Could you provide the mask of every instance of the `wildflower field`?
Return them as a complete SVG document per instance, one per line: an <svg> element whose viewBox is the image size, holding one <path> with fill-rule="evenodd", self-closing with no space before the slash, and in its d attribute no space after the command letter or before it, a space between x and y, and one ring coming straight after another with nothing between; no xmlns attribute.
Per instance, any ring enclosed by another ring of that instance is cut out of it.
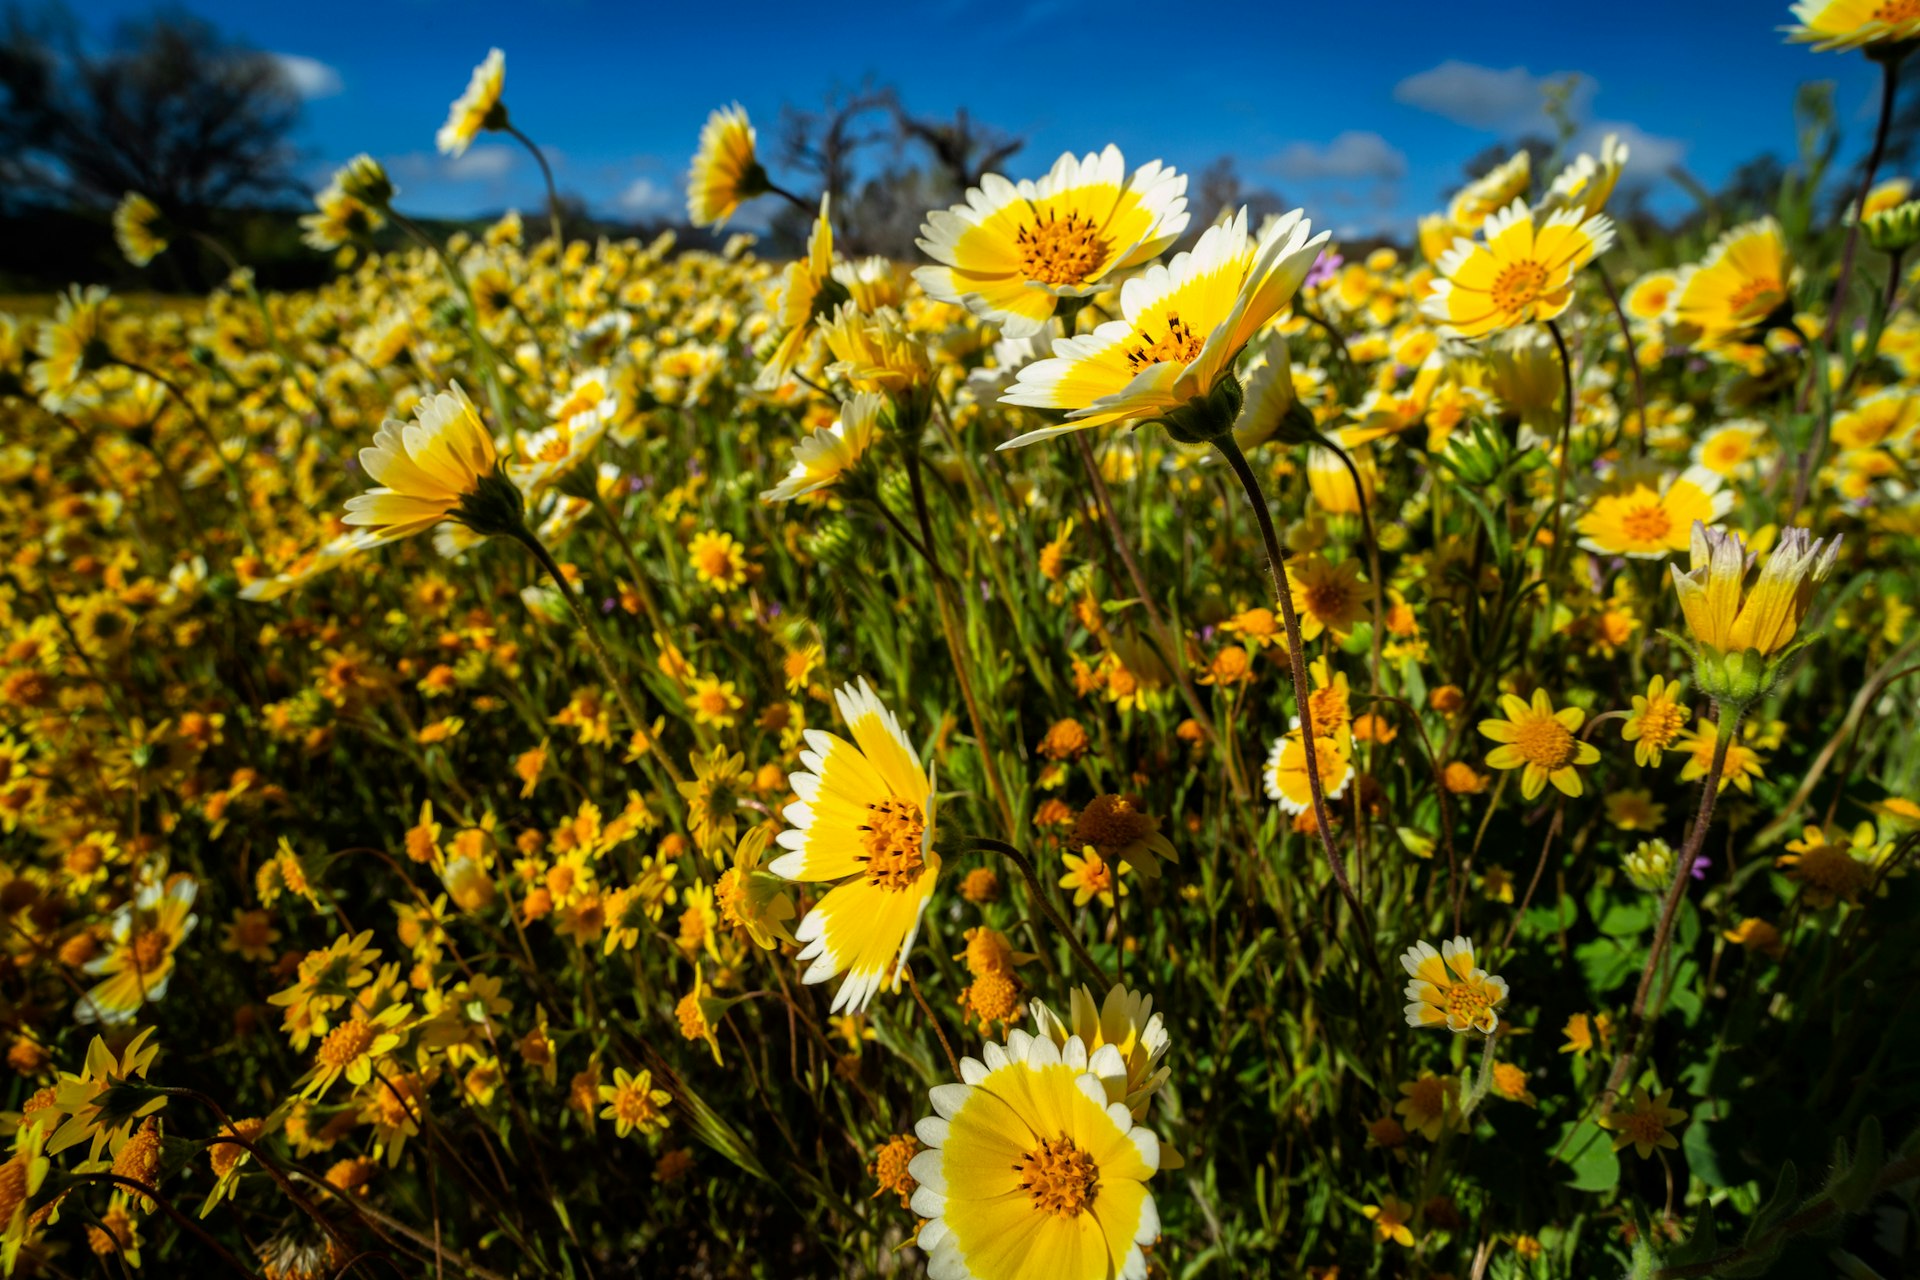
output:
<svg viewBox="0 0 1920 1280"><path fill-rule="evenodd" d="M1790 171L1771 215L1650 240L1608 218L1626 148L1502 164L1421 223L1418 245L1346 253L1304 212L1196 208L1184 173L1092 140L1043 171L994 175L925 219L918 262L836 253L832 201L782 187L742 110L720 109L701 134L688 185L691 222L716 227L753 199L803 205L813 230L798 260L559 236L538 211L446 238L421 227L377 161L346 165L303 222L338 271L311 293L263 292L242 261L208 297L136 306L93 286L0 317L0 1108L0 1270L28 1276L773 1277L1788 1277L1920 1275L1920 750L1919 201L1879 166L1887 114L1862 172ZM1912 4L1801 4L1790 37L1897 77L1920 32ZM497 50L454 105L438 145L454 155L488 131L526 143ZM204 236L129 192L114 225L135 266Z"/></svg>

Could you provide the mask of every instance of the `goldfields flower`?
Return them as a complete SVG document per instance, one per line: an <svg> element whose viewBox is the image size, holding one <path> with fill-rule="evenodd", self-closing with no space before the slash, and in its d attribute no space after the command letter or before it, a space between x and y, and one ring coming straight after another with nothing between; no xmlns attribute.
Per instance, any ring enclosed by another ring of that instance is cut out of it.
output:
<svg viewBox="0 0 1920 1280"><path fill-rule="evenodd" d="M1121 151L1110 143L1100 154L1062 154L1044 179L1014 183L998 174L987 174L965 194L965 203L928 213L917 244L940 265L920 267L913 273L930 297L964 306L1014 340L1040 334L1061 301L1087 298L1107 287L1108 277L1155 258L1187 228L1186 177L1154 160L1128 176Z"/></svg>
<svg viewBox="0 0 1920 1280"><path fill-rule="evenodd" d="M164 1107L167 1098L156 1090L131 1084L135 1079L144 1079L159 1051L159 1045L150 1043L156 1031L150 1027L136 1034L116 1057L97 1034L90 1042L81 1072L75 1075L63 1073L55 1086L51 1113L65 1118L48 1138L47 1149L51 1155L88 1141L88 1162L99 1161L102 1149L116 1155L128 1141L136 1123Z"/></svg>
<svg viewBox="0 0 1920 1280"><path fill-rule="evenodd" d="M1714 347L1748 339L1777 313L1790 306L1795 271L1781 227L1771 216L1733 228L1721 236L1700 264L1683 268L1676 279L1667 319L1698 332L1700 346Z"/></svg>
<svg viewBox="0 0 1920 1280"><path fill-rule="evenodd" d="M173 876L167 884L150 884L114 916L111 950L84 966L87 973L101 979L76 1002L74 1018L82 1024L120 1025L132 1020L144 1004L164 998L175 969L175 951L196 926L198 918L190 912L199 886L185 874Z"/></svg>
<svg viewBox="0 0 1920 1280"><path fill-rule="evenodd" d="M1736 739L1728 745L1717 792L1724 792L1730 785L1747 794L1752 793L1754 779L1764 777L1763 761L1753 747ZM1702 726L1683 733L1675 744L1675 751L1685 754L1686 760L1678 779L1683 783L1703 779L1711 769L1711 762L1716 750L1716 732L1711 726Z"/></svg>
<svg viewBox="0 0 1920 1280"><path fill-rule="evenodd" d="M1245 208L1228 223L1208 228L1194 248L1127 280L1120 290L1121 318L1101 324L1089 334L1053 341L1053 356L1024 366L1000 403L1066 411L1067 422L1030 431L998 446L1004 450L1068 432L1133 418L1162 420L1182 441L1203 442L1230 431L1244 400L1232 366L1255 335L1290 302L1330 234L1311 235L1311 225L1298 210L1268 222L1257 238L1249 234Z"/></svg>
<svg viewBox="0 0 1920 1280"><path fill-rule="evenodd" d="M1414 1215L1414 1206L1389 1195L1383 1197L1379 1205L1362 1205L1361 1212L1373 1225L1374 1238L1381 1243L1394 1243L1411 1248L1414 1244L1414 1236L1408 1224Z"/></svg>
<svg viewBox="0 0 1920 1280"><path fill-rule="evenodd" d="M1635 742L1635 761L1641 767L1658 767L1663 751L1674 744L1691 713L1680 700L1685 693L1681 681L1669 682L1662 676L1656 675L1651 678L1645 695L1635 695L1632 700L1632 710L1622 729L1622 740Z"/></svg>
<svg viewBox="0 0 1920 1280"><path fill-rule="evenodd" d="M1832 428L1832 438L1836 446L1843 449L1863 449L1903 443L1920 427L1920 398L1903 388L1894 388L1858 400L1850 410L1835 415Z"/></svg>
<svg viewBox="0 0 1920 1280"><path fill-rule="evenodd" d="M1755 917L1747 917L1740 920L1734 928L1721 932L1724 939L1749 951L1760 951L1776 961L1784 955L1784 942L1778 929L1768 921Z"/></svg>
<svg viewBox="0 0 1920 1280"><path fill-rule="evenodd" d="M1629 150L1614 133L1603 138L1599 160L1584 152L1557 175L1535 212L1547 214L1566 208L1578 209L1585 218L1600 213L1615 187L1629 157Z"/></svg>
<svg viewBox="0 0 1920 1280"><path fill-rule="evenodd" d="M1572 298L1574 273L1613 244L1613 223L1604 215L1586 216L1580 207L1567 207L1548 214L1537 226L1534 213L1519 199L1485 221L1481 242L1460 238L1438 263L1439 276L1421 309L1448 333L1465 338L1480 337L1530 322L1551 320L1565 311Z"/></svg>
<svg viewBox="0 0 1920 1280"><path fill-rule="evenodd" d="M1888 56L1895 56L1899 47L1920 39L1920 6L1909 0L1801 0L1790 8L1798 23L1783 29L1791 42L1811 44L1815 51L1827 51L1864 49L1878 57L1877 48L1889 48Z"/></svg>
<svg viewBox="0 0 1920 1280"><path fill-rule="evenodd" d="M912 1135L899 1134L890 1136L875 1152L873 1161L868 1165L868 1171L877 1181L878 1187L872 1198L877 1198L890 1192L898 1195L902 1210L910 1209L910 1199L918 1184L909 1171L910 1161L922 1150L919 1141Z"/></svg>
<svg viewBox="0 0 1920 1280"><path fill-rule="evenodd" d="M39 1193L52 1164L45 1154L46 1130L38 1125L24 1125L15 1135L14 1148L7 1160L0 1164L0 1273L12 1275L34 1217L29 1208L32 1198Z"/></svg>
<svg viewBox="0 0 1920 1280"><path fill-rule="evenodd" d="M1445 1129L1458 1119L1458 1102L1459 1080L1452 1076L1438 1076L1429 1070L1423 1070L1417 1079L1400 1083L1397 1089L1402 1096L1395 1106L1395 1113L1402 1117L1407 1131L1419 1133L1430 1141L1438 1141Z"/></svg>
<svg viewBox="0 0 1920 1280"><path fill-rule="evenodd" d="M483 130L499 130L507 124L506 111L500 100L504 82L504 53L498 48L492 48L484 60L473 71L467 88L451 105L447 120L436 134L436 145L442 154L456 157L464 154L477 134Z"/></svg>
<svg viewBox="0 0 1920 1280"><path fill-rule="evenodd" d="M332 1027L316 1051L315 1062L303 1082L300 1096L310 1098L322 1093L343 1076L353 1085L365 1085L370 1081L375 1061L392 1051L400 1042L399 1026L411 1013L411 1004L396 1002L370 1018L360 1016L363 1011L356 1008L355 1016Z"/></svg>
<svg viewBox="0 0 1920 1280"><path fill-rule="evenodd" d="M1508 987L1503 979L1475 966L1474 944L1462 935L1444 942L1438 951L1426 941L1417 941L1399 959L1412 980L1404 988L1406 1017L1409 1027L1444 1025L1456 1034L1474 1030L1491 1036L1498 1024L1497 1008L1507 999Z"/></svg>
<svg viewBox="0 0 1920 1280"><path fill-rule="evenodd" d="M1152 996L1117 983L1097 1005L1092 991L1082 985L1071 990L1067 1020L1063 1020L1041 1001L1033 1001L1037 1036L1050 1038L1063 1049L1071 1039L1078 1038L1104 1066L1112 1061L1098 1052L1107 1045L1117 1048L1125 1070L1113 1075L1100 1075L1109 1102L1124 1102L1135 1120L1144 1119L1151 1097L1169 1077L1171 1068L1164 1061L1171 1042L1160 1015L1152 1012Z"/></svg>
<svg viewBox="0 0 1920 1280"><path fill-rule="evenodd" d="M409 424L388 418L375 434L373 445L359 452L360 465L379 486L347 500L344 524L372 527L382 540L397 539L425 531L446 520L454 520L484 535L506 532L521 525L522 500L518 489L505 477L493 438L463 388L455 381L449 391L422 398Z"/></svg>
<svg viewBox="0 0 1920 1280"><path fill-rule="evenodd" d="M722 923L746 934L761 950L772 950L777 941L798 946L787 925L796 913L784 880L761 868L761 859L771 835L763 824L748 832L735 846L731 865L723 871L714 891Z"/></svg>
<svg viewBox="0 0 1920 1280"><path fill-rule="evenodd" d="M688 560L700 583L722 594L729 593L746 582L748 567L744 549L730 534L723 531L704 531L695 535L688 545Z"/></svg>
<svg viewBox="0 0 1920 1280"><path fill-rule="evenodd" d="M978 1059L962 1059L962 1082L939 1085L929 1092L935 1115L919 1120L915 1132L927 1147L908 1164L917 1185L911 1210L926 1219L918 1234L932 1280L1009 1280L1036 1275L1056 1280L1145 1280L1148 1268L1142 1248L1159 1237L1159 1216L1147 1184L1162 1162L1159 1141L1151 1131L1137 1125L1124 1103L1108 1101L1104 1080L1126 1072L1119 1049L1109 1044L1092 1051L1076 1035L1063 1045L1015 1029L1004 1045L989 1042Z"/></svg>
<svg viewBox="0 0 1920 1280"><path fill-rule="evenodd" d="M1610 1110L1597 1119L1598 1126L1612 1134L1613 1151L1618 1152L1629 1146L1643 1159L1652 1155L1656 1148L1678 1149L1678 1141L1667 1129L1685 1118L1687 1112L1668 1106L1673 1091L1670 1087L1653 1096L1644 1086L1635 1086L1628 1105Z"/></svg>
<svg viewBox="0 0 1920 1280"><path fill-rule="evenodd" d="M1694 467L1682 474L1659 480L1634 467L1613 478L1601 491L1575 525L1583 548L1603 554L1653 560L1688 548L1691 528L1697 523L1712 524L1731 510L1734 494L1715 473L1703 467Z"/></svg>
<svg viewBox="0 0 1920 1280"><path fill-rule="evenodd" d="M1829 907L1842 900L1857 907L1861 893L1871 881L1875 867L1887 858L1892 846L1877 843L1874 825L1865 821L1850 833L1836 826L1805 826L1799 839L1787 843L1788 853L1776 857L1775 865L1801 886L1802 896L1815 908Z"/></svg>
<svg viewBox="0 0 1920 1280"><path fill-rule="evenodd" d="M651 1070L644 1068L633 1074L624 1068L615 1068L613 1084L597 1086L598 1098L607 1105L599 1118L615 1120L617 1136L625 1137L632 1133L642 1137L665 1129L671 1120L664 1109L672 1100L669 1092L654 1087Z"/></svg>
<svg viewBox="0 0 1920 1280"><path fill-rule="evenodd" d="M1585 721L1585 712L1574 706L1555 711L1545 689L1535 689L1531 703L1509 693L1500 702L1506 718L1481 720L1478 731L1499 744L1486 756L1486 764L1497 769L1523 768L1522 797L1532 801L1549 782L1566 795L1576 797L1584 793L1577 767L1599 760L1598 748L1573 736Z"/></svg>
<svg viewBox="0 0 1920 1280"><path fill-rule="evenodd" d="M1750 588L1745 579L1754 558L1736 532L1708 528L1697 520L1692 527L1690 566L1684 575L1676 564L1669 569L1695 649L1696 683L1709 697L1745 704L1770 687L1783 661L1807 639L1794 639L1811 605L1815 585L1831 572L1842 540L1816 541L1804 527L1785 528Z"/></svg>
<svg viewBox="0 0 1920 1280"><path fill-rule="evenodd" d="M771 190L766 172L756 159L756 132L743 108L737 104L714 110L703 127L688 176L687 208L690 222L696 227L722 226L741 203Z"/></svg>
<svg viewBox="0 0 1920 1280"><path fill-rule="evenodd" d="M804 945L796 959L807 964L801 981L814 984L844 972L847 976L831 1003L832 1013L864 1011L883 982L893 979L904 965L937 879L941 860L933 845L933 785L896 719L863 679L836 692L836 701L854 742L815 729L805 731L804 769L788 779L798 799L783 811L789 826L776 839L787 852L769 864L769 871L785 880L836 884L802 919L793 936Z"/></svg>
<svg viewBox="0 0 1920 1280"><path fill-rule="evenodd" d="M1355 624L1369 618L1371 594L1361 577L1361 561L1353 555L1336 564L1315 552L1294 568L1290 578L1292 601L1298 613L1302 641L1312 641L1327 631L1337 638L1343 638L1352 631ZM1322 727L1316 722L1316 733Z"/></svg>
<svg viewBox="0 0 1920 1280"><path fill-rule="evenodd" d="M782 502L830 489L844 480L853 471L877 438L879 424L888 401L876 392L860 392L844 404L832 425L815 430L794 446L792 468L781 482L759 494L762 502Z"/></svg>
<svg viewBox="0 0 1920 1280"><path fill-rule="evenodd" d="M135 191L127 191L116 207L112 219L116 242L121 252L133 266L144 267L168 248L164 219L159 209L144 195Z"/></svg>
<svg viewBox="0 0 1920 1280"><path fill-rule="evenodd" d="M1127 894L1128 890L1123 877L1127 867L1108 863L1095 848L1088 846L1079 854L1070 851L1063 853L1062 860L1068 870L1058 881L1059 887L1073 890L1073 907L1080 908L1097 898L1105 907L1115 907L1116 898Z"/></svg>
<svg viewBox="0 0 1920 1280"><path fill-rule="evenodd" d="M1161 858L1178 861L1178 850L1162 833L1160 820L1143 810L1137 798L1109 794L1096 797L1086 805L1076 819L1069 842L1072 846L1094 850L1108 864L1126 863L1148 879L1158 879Z"/></svg>

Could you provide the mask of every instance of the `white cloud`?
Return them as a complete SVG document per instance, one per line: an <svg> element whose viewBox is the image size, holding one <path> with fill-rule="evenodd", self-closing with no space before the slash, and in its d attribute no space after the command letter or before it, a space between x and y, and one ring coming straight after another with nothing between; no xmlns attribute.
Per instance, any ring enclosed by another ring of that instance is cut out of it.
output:
<svg viewBox="0 0 1920 1280"><path fill-rule="evenodd" d="M1651 134L1633 123L1618 121L1595 121L1583 128L1568 150L1568 154L1588 153L1598 157L1606 135L1615 134L1628 150L1628 159L1622 175L1623 184L1645 186L1662 179L1671 168L1685 159L1689 145L1682 140Z"/></svg>
<svg viewBox="0 0 1920 1280"><path fill-rule="evenodd" d="M1392 181L1404 176L1407 170L1407 157L1377 133L1361 131L1345 131L1323 146L1302 142L1293 143L1271 160L1268 166L1279 177L1293 181L1342 180L1369 180Z"/></svg>
<svg viewBox="0 0 1920 1280"><path fill-rule="evenodd" d="M635 179L622 190L615 202L624 215L636 218L649 218L667 216L677 213L682 208L682 196L676 189L643 176Z"/></svg>
<svg viewBox="0 0 1920 1280"><path fill-rule="evenodd" d="M446 158L442 165L442 177L454 181L495 181L505 176L514 166L519 153L511 147L498 145L492 146L482 145L471 148L461 156Z"/></svg>
<svg viewBox="0 0 1920 1280"><path fill-rule="evenodd" d="M1395 100L1469 127L1496 132L1516 132L1545 124L1544 104L1546 87L1562 75L1536 76L1523 67L1497 69L1450 59L1435 67L1402 80L1392 92ZM1582 112L1597 86L1590 77L1579 76L1570 107L1576 116Z"/></svg>
<svg viewBox="0 0 1920 1280"><path fill-rule="evenodd" d="M344 83L340 73L335 67L313 58L289 53L274 53L270 55L301 99L312 100L336 96L344 92Z"/></svg>

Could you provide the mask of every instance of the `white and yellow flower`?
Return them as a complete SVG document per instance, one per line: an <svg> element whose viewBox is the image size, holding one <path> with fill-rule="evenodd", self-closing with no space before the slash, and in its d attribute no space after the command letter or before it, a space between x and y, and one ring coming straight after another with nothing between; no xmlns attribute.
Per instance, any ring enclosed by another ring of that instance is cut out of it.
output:
<svg viewBox="0 0 1920 1280"><path fill-rule="evenodd" d="M448 119L437 133L436 140L440 153L456 157L464 154L476 135L484 129L499 129L506 123L505 111L500 102L504 79L504 52L497 47L491 49L485 59L473 71L468 87L450 107Z"/></svg>
<svg viewBox="0 0 1920 1280"><path fill-rule="evenodd" d="M1112 274L1140 265L1164 251L1187 227L1186 177L1154 160L1127 176L1122 152L1111 144L1098 154L1063 154L1043 179L1016 183L990 173L966 193L965 203L928 213L918 244L938 265L920 267L914 274L931 297L962 305L1012 338L1033 336L1045 326L1061 299L1086 298L1106 287Z"/></svg>
<svg viewBox="0 0 1920 1280"><path fill-rule="evenodd" d="M837 690L836 701L854 742L817 730L806 730L801 771L788 779L798 799L783 812L790 827L777 837L785 850L767 869L786 880L836 884L800 922L794 937L804 945L796 958L807 965L801 981L814 984L843 973L847 976L832 1001L832 1013L863 1011L883 983L894 979L910 950L937 878L941 860L933 847L933 786L893 713L883 706L864 679Z"/></svg>
<svg viewBox="0 0 1920 1280"><path fill-rule="evenodd" d="M764 502L788 501L835 486L860 460L877 437L880 419L888 404L885 396L872 392L859 392L843 406L840 414L830 426L813 431L794 446L791 472L779 483L759 495Z"/></svg>
<svg viewBox="0 0 1920 1280"><path fill-rule="evenodd" d="M1159 1213L1147 1184L1161 1164L1160 1143L1151 1131L1136 1125L1124 1102L1110 1101L1103 1080L1126 1072L1123 1054L1110 1042L1091 1051L1077 1035L1064 1043L1014 1030L1005 1044L987 1043L980 1058L961 1060L962 1082L940 1085L929 1091L935 1114L919 1120L915 1132L927 1147L908 1166L918 1185L910 1205L924 1219L917 1242L927 1253L930 1280L1012 1280L1040 1276L1052 1280L1145 1280L1148 1268L1143 1249L1159 1236Z"/></svg>
<svg viewBox="0 0 1920 1280"><path fill-rule="evenodd" d="M1209 398L1232 375L1234 363L1255 335L1291 301L1330 233L1311 234L1311 223L1297 210L1270 221L1257 238L1249 233L1245 208L1229 222L1207 229L1195 247L1126 281L1119 294L1122 318L1102 324L1090 334L1053 341L1053 357L1024 366L1002 403L1066 411L1068 422L1031 431L999 446L1007 449L1076 430L1128 419L1165 417ZM1236 399L1222 426L1229 429L1240 405Z"/></svg>
<svg viewBox="0 0 1920 1280"><path fill-rule="evenodd" d="M1457 1034L1473 1029L1491 1036L1498 1025L1497 1009L1508 997L1506 981L1476 966L1473 942L1459 935L1436 948L1424 941L1418 941L1401 956L1401 964L1412 979L1405 987L1407 1025L1418 1027L1443 1025Z"/></svg>
<svg viewBox="0 0 1920 1280"><path fill-rule="evenodd" d="M770 191L767 176L756 155L757 134L744 109L737 103L713 111L704 125L688 175L687 200L689 220L695 227L720 226L745 201Z"/></svg>
<svg viewBox="0 0 1920 1280"><path fill-rule="evenodd" d="M1536 215L1548 215L1563 209L1577 209L1584 218L1600 214L1616 186L1629 157L1629 148L1613 133L1603 138L1599 160L1584 152L1557 175L1536 210Z"/></svg>
<svg viewBox="0 0 1920 1280"><path fill-rule="evenodd" d="M347 499L344 524L377 528L385 539L395 539L422 532L458 514L466 499L477 492L483 479L493 474L499 464L495 443L463 389L455 382L449 391L422 398L410 424L388 419L375 434L373 445L360 451L360 464L379 487Z"/></svg>
<svg viewBox="0 0 1920 1280"><path fill-rule="evenodd" d="M1815 51L1853 50L1881 44L1900 44L1920 39L1920 5L1910 0L1801 0L1790 8L1798 23L1784 29L1790 41L1811 44Z"/></svg>
<svg viewBox="0 0 1920 1280"><path fill-rule="evenodd" d="M1071 990L1067 1020L1063 1020L1038 999L1031 1003L1037 1034L1050 1039L1063 1049L1071 1039L1078 1038L1095 1058L1105 1059L1097 1052L1105 1046L1117 1048L1125 1070L1101 1077L1109 1102L1124 1102L1135 1120L1143 1119L1152 1096L1171 1074L1164 1060L1171 1043L1161 1015L1153 1013L1152 996L1116 984L1098 1004L1090 990L1082 985Z"/></svg>
<svg viewBox="0 0 1920 1280"><path fill-rule="evenodd" d="M1439 278L1422 308L1450 334L1471 339L1534 321L1548 321L1560 315L1571 302L1574 273L1613 244L1613 223L1604 215L1586 216L1580 206L1561 208L1541 220L1519 199L1484 221L1482 241L1459 239L1438 261Z"/></svg>

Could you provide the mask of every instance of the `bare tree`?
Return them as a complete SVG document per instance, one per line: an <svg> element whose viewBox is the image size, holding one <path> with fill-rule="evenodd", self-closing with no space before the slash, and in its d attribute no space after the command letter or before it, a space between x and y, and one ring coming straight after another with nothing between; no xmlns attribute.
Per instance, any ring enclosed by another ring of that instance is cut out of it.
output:
<svg viewBox="0 0 1920 1280"><path fill-rule="evenodd" d="M0 36L0 198L19 205L32 203L105 208L130 189L145 193L171 215L191 218L238 201L266 199L298 189L287 174L293 154L288 140L301 108L298 95L273 57L224 39L211 25L186 14L166 14L120 26L105 50L87 50L69 14L44 9L36 19L14 8Z"/></svg>
<svg viewBox="0 0 1920 1280"><path fill-rule="evenodd" d="M914 118L896 103L893 109L901 139L920 143L930 154L937 172L945 175L956 198L979 183L984 174L997 169L1024 147L1024 139L1012 136L992 126L976 124L965 107L960 108L952 121Z"/></svg>

